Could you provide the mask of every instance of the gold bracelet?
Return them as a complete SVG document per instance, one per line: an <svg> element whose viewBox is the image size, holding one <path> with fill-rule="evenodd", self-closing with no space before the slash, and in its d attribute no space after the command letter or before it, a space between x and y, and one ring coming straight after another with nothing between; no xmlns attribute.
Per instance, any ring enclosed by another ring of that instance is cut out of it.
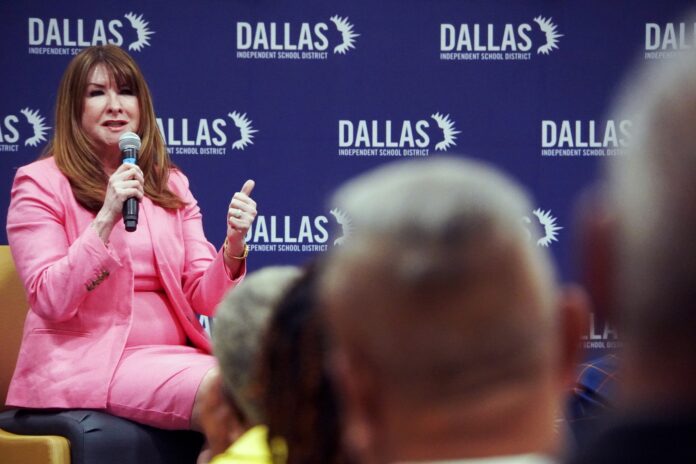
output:
<svg viewBox="0 0 696 464"><path fill-rule="evenodd" d="M242 255L238 257L234 256L230 256L227 252L228 246L228 241L226 237L223 247L223 252L224 256L231 259L242 260L246 259L249 253L249 248L247 244L245 242L243 249Z"/></svg>

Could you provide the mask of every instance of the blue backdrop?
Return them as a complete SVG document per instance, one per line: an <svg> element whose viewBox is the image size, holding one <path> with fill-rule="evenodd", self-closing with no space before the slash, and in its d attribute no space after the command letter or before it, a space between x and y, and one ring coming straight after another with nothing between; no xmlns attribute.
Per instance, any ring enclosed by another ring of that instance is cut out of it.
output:
<svg viewBox="0 0 696 464"><path fill-rule="evenodd" d="M175 163L187 174L203 212L208 240L219 246L224 238L226 204L247 178L255 179L259 216L249 236L251 269L275 263L300 263L310 255L327 250L343 237L343 214L326 208L326 197L341 182L376 165L407 157L431 157L446 153L491 161L518 179L533 192L537 208L519 221L539 223L544 234L530 238L552 250L563 279L574 279L571 226L573 199L592 179L601 159L619 153L631 131L631 122L606 119L612 96L630 66L645 60L661 60L694 45L694 25L679 23L689 1L467 1L463 0L303 1L256 0L51 2L31 1L0 3L0 214L4 225L15 168L36 159L51 134L55 96L61 74L72 55L88 44L116 43L129 51L140 64L153 92L157 116ZM603 323L593 323L586 337L588 349L604 349L612 346L617 334ZM1 227L0 244L7 244L6 230Z"/></svg>

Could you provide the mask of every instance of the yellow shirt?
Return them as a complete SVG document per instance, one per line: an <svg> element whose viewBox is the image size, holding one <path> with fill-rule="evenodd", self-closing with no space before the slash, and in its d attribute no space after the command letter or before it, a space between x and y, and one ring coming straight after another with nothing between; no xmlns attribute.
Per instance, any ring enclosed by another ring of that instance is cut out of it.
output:
<svg viewBox="0 0 696 464"><path fill-rule="evenodd" d="M209 464L246 464L250 463L261 464L273 464L273 459L267 441L267 427L260 425L253 427L246 432L237 440L224 452L214 457Z"/></svg>

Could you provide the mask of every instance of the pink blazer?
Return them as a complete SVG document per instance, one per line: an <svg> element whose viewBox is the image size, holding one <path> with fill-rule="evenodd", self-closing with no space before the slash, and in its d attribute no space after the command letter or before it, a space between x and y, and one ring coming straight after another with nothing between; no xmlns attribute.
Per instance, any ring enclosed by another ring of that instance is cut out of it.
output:
<svg viewBox="0 0 696 464"><path fill-rule="evenodd" d="M76 202L67 178L58 170L52 157L26 165L17 171L12 189L7 223L8 239L15 263L24 284L30 306L25 323L21 348L7 398L7 405L40 408L102 408L106 406L108 386L124 349L131 324L134 281L131 254L120 233L112 233L109 245L105 246L89 225L95 216ZM199 208L188 187L188 180L180 171L172 170L168 186L188 204L175 212L159 207L146 198L140 204L140 214L146 216L153 245L156 264L163 287L191 344L206 352L211 352L210 341L195 313L211 315L227 289L237 284L247 271L245 265L234 280L229 277L221 255L205 238Z"/></svg>

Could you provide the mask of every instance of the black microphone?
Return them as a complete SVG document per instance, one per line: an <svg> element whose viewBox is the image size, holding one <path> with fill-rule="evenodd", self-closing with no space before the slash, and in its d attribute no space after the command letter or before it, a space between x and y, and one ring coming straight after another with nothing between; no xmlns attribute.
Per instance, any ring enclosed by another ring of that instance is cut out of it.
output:
<svg viewBox="0 0 696 464"><path fill-rule="evenodd" d="M128 164L136 164L139 150L141 145L141 141L138 135L132 132L126 132L119 137L119 146L122 156L122 162ZM126 231L132 232L136 230L138 221L139 203L135 197L130 197L123 203L123 219Z"/></svg>

